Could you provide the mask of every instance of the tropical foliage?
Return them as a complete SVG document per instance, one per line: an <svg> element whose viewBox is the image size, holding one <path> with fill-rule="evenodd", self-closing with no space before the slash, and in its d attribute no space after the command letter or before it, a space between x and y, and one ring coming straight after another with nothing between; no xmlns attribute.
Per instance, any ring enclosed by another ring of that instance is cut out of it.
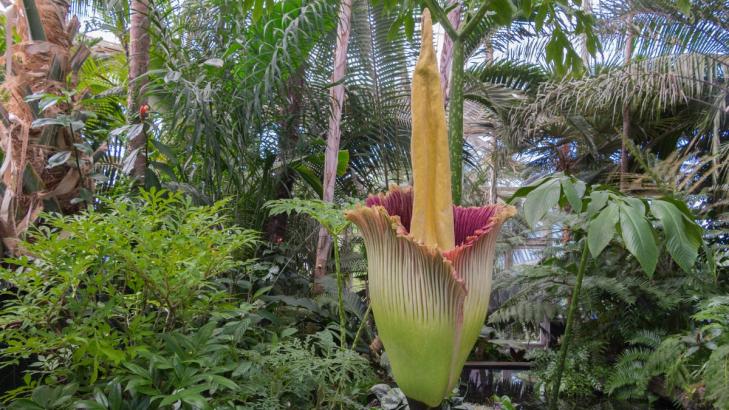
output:
<svg viewBox="0 0 729 410"><path fill-rule="evenodd" d="M470 401L496 408L729 408L728 270L729 266L729 110L727 106L729 15L724 0L407 0L94 1L18 0L4 2L0 30L5 34L0 107L0 406L25 409L124 408L419 408L415 399L446 408L468 408ZM530 371L474 370L472 361L504 361ZM450 314L437 328L424 325L418 306ZM419 49L434 44L424 84L416 71ZM434 34L423 37L424 11L433 16ZM416 111L423 92L430 94L427 114ZM458 259L458 245L467 244L474 255ZM427 185L421 177L432 171L439 184ZM451 294L433 282L448 281ZM427 302L428 291L442 299Z"/></svg>

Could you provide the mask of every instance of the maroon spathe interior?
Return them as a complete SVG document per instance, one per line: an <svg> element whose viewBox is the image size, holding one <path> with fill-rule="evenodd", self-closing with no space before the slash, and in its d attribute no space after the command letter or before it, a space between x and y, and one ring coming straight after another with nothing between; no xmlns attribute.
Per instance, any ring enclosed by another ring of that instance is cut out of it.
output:
<svg viewBox="0 0 729 410"><path fill-rule="evenodd" d="M476 231L486 226L495 213L498 207L491 205L482 207L466 207L454 206L454 220L455 238L456 246L462 245L469 237L475 235ZM409 232L412 218L413 198L411 190L392 189L385 195L375 195L369 196L366 200L366 206L370 207L375 206L380 206L384 207L390 216L398 216L404 228Z"/></svg>

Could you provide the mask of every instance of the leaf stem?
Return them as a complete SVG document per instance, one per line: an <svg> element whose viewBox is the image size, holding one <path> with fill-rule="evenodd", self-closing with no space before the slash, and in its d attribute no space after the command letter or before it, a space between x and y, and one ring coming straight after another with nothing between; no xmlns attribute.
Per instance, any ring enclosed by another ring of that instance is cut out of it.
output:
<svg viewBox="0 0 729 410"><path fill-rule="evenodd" d="M354 339L352 343L351 349L355 348L361 333L366 323L368 317L371 311L371 303L367 308L365 313L362 318L360 325L354 337Z"/></svg>
<svg viewBox="0 0 729 410"><path fill-rule="evenodd" d="M458 35L460 39L465 40L475 29L478 25L479 21L483 18L491 2L489 1L484 1L474 15L467 21L461 30L459 30Z"/></svg>
<svg viewBox="0 0 729 410"><path fill-rule="evenodd" d="M340 257L337 236L333 236L334 259L335 263L335 269L337 282L340 328L340 345L343 350L346 346L346 320L343 297L344 281L340 266Z"/></svg>
<svg viewBox="0 0 729 410"><path fill-rule="evenodd" d="M447 14L444 9L440 7L440 5L435 2L431 0L424 0L424 5L428 8L435 19L439 23L440 23L444 30L453 41L459 38L459 34L450 22L448 18Z"/></svg>
<svg viewBox="0 0 729 410"><path fill-rule="evenodd" d="M463 147L464 143L463 132L463 113L464 99L463 95L464 73L464 44L462 39L458 38L453 40L452 47L453 52L451 74L451 95L449 103L448 124L448 135L450 156L452 199L455 205L461 205L463 161Z"/></svg>
<svg viewBox="0 0 729 410"><path fill-rule="evenodd" d="M574 289L573 290L567 317L565 332L560 349L555 378L552 390L552 397L550 401L550 410L557 410L557 406L561 381L566 361L569 344L573 335L573 325L575 313L576 312L583 279L587 264L589 253L588 241L585 238L581 258Z"/></svg>

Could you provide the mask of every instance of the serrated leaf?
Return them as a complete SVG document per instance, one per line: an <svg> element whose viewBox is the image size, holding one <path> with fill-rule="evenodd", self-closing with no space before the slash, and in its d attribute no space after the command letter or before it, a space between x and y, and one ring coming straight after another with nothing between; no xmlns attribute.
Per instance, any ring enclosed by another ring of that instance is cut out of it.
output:
<svg viewBox="0 0 729 410"><path fill-rule="evenodd" d="M593 258L597 258L600 254L613 238L616 232L616 224L618 223L619 215L618 206L611 202L607 207L598 214L598 216L589 223L588 232L588 246Z"/></svg>
<svg viewBox="0 0 729 410"><path fill-rule="evenodd" d="M653 234L651 226L641 209L623 202L620 206L620 225L622 238L626 248L638 261L646 274L651 278L655 270L658 257L658 251Z"/></svg>
<svg viewBox="0 0 729 410"><path fill-rule="evenodd" d="M656 216L661 223L666 237L666 247L673 260L685 271L689 272L694 265L698 255L698 249L701 245L701 236L696 237L688 228L683 214L676 206L669 202L660 200L653 200L650 205L652 214Z"/></svg>
<svg viewBox="0 0 729 410"><path fill-rule="evenodd" d="M551 179L541 185L535 189L526 196L526 200L524 204L524 215L527 222L533 229L536 226L537 222L543 218L549 210L553 208L559 202L561 187L558 179Z"/></svg>

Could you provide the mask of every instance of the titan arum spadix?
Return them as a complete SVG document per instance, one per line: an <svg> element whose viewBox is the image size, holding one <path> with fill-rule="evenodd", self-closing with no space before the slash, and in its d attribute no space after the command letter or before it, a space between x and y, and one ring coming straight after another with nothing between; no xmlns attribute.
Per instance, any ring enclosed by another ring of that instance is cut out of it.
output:
<svg viewBox="0 0 729 410"><path fill-rule="evenodd" d="M516 213L512 206L494 205L479 207L453 206L451 192L451 175L443 100L432 41L432 25L430 15L426 8L422 21L422 44L412 83L412 128L411 151L413 171L413 188L392 186L387 194L369 195L365 205L348 212L346 217L358 226L364 238L368 257L369 293L373 312L381 340L389 359L395 380L406 396L432 407L438 405L457 383L464 363L477 338L484 323L489 302L496 238L503 222Z"/></svg>

